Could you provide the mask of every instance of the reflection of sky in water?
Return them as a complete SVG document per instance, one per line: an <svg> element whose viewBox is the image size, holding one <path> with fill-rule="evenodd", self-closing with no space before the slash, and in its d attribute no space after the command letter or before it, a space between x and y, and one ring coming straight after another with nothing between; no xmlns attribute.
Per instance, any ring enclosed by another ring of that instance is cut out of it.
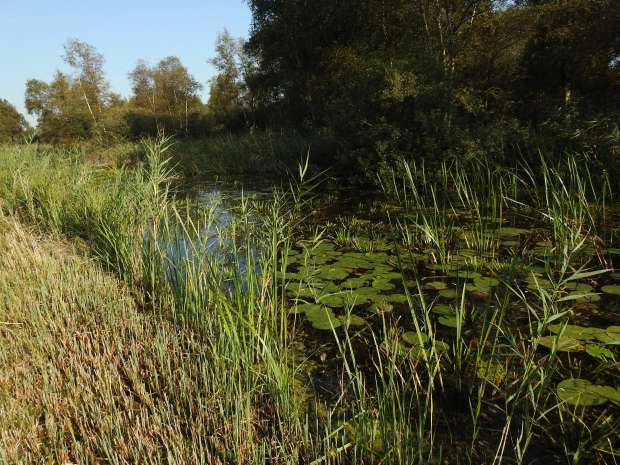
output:
<svg viewBox="0 0 620 465"><path fill-rule="evenodd" d="M241 290L247 290L247 282L248 250L243 250L235 256L233 240L228 229L237 217L236 209L243 198L268 198L272 195L268 192L250 191L241 191L238 187L223 188L215 184L192 189L193 198L197 217L200 218L206 211L210 212L211 221L207 224L203 221L199 221L198 238L189 238L180 225L176 228L174 236L166 243L160 242L159 246L165 251L168 278L173 287L180 291L184 286L184 280L191 271L187 269L193 267L209 272L212 268L214 272L228 271L225 286L231 292L235 289L234 282L241 282ZM258 244L249 245L253 260L255 274L260 272ZM233 239L245 246L247 242L246 238L238 236Z"/></svg>

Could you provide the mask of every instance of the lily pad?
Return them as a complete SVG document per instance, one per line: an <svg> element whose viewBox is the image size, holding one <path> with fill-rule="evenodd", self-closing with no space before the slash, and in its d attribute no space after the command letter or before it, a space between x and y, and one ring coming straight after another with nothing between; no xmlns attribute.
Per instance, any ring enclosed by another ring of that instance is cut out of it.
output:
<svg viewBox="0 0 620 465"><path fill-rule="evenodd" d="M528 234L532 231L527 229L522 228L512 227L503 227L498 230L498 232L499 236L504 237L511 237Z"/></svg>
<svg viewBox="0 0 620 465"><path fill-rule="evenodd" d="M333 328L337 328L342 325L342 321L338 319L330 308L322 307L311 309L306 311L306 317L315 329L322 330L329 330Z"/></svg>
<svg viewBox="0 0 620 465"><path fill-rule="evenodd" d="M316 304L306 303L302 303L304 304L299 304L292 308L291 313L296 314L304 314L309 311L311 312L314 311L318 311L321 307L320 305Z"/></svg>
<svg viewBox="0 0 620 465"><path fill-rule="evenodd" d="M571 300L589 302L597 302L601 300L600 294L591 293L582 291L572 291L565 297L561 300Z"/></svg>
<svg viewBox="0 0 620 465"><path fill-rule="evenodd" d="M603 292L608 294L615 295L620 295L620 285L606 285L601 288Z"/></svg>
<svg viewBox="0 0 620 465"><path fill-rule="evenodd" d="M391 312L393 309L393 305L388 302L384 300L373 303L369 308L369 311L379 314Z"/></svg>
<svg viewBox="0 0 620 465"><path fill-rule="evenodd" d="M583 406L592 406L604 404L609 398L602 394L591 388L595 387L587 380L571 378L563 381L558 384L556 391L560 399L572 405Z"/></svg>
<svg viewBox="0 0 620 465"><path fill-rule="evenodd" d="M588 390L593 393L602 397L606 398L607 400L619 405L620 405L620 390L610 386L592 385Z"/></svg>
<svg viewBox="0 0 620 465"><path fill-rule="evenodd" d="M544 336L539 338L539 344L543 346L551 349L555 346L557 351L562 352L579 352L584 350L585 348L581 341L571 337L565 336Z"/></svg>
<svg viewBox="0 0 620 465"><path fill-rule="evenodd" d="M363 277L356 277L354 278L350 278L341 283L342 288L347 289L356 289L364 286L368 284L369 284L369 280Z"/></svg>
<svg viewBox="0 0 620 465"><path fill-rule="evenodd" d="M487 287L485 288L493 287L497 286L499 284L499 280L495 278L491 277L476 277L478 278L474 278L474 285L478 287Z"/></svg>
<svg viewBox="0 0 620 465"><path fill-rule="evenodd" d="M438 315L443 315L454 316L456 315L456 311L452 306L445 304L435 304L431 309L432 312Z"/></svg>
<svg viewBox="0 0 620 465"><path fill-rule="evenodd" d="M385 296L386 300L393 303L406 303L408 300L406 295L404 294L392 294Z"/></svg>
<svg viewBox="0 0 620 465"><path fill-rule="evenodd" d="M386 291L391 290L395 288L395 285L388 280L384 279L377 279L373 281L372 286L374 288L381 291Z"/></svg>
<svg viewBox="0 0 620 465"><path fill-rule="evenodd" d="M339 308L345 306L346 297L344 293L335 293L333 294L327 294L320 296L317 300L319 304L326 306L334 308Z"/></svg>
<svg viewBox="0 0 620 465"><path fill-rule="evenodd" d="M601 331L605 331L599 328L578 326L579 325L570 325L554 324L548 326L549 331L553 332L554 334L558 334L562 333L562 336L585 341L595 340L601 332Z"/></svg>
<svg viewBox="0 0 620 465"><path fill-rule="evenodd" d="M594 288L592 286L586 283L582 283L574 282L575 281L568 283L563 287L568 290L587 292L591 292Z"/></svg>
<svg viewBox="0 0 620 465"><path fill-rule="evenodd" d="M367 322L362 318L356 315L350 315L344 315L338 316L338 318L342 323L345 327L353 326L356 327L364 326Z"/></svg>
<svg viewBox="0 0 620 465"><path fill-rule="evenodd" d="M404 341L411 345L416 346L424 345L428 340L428 336L423 333L418 334L417 332L413 331L408 331L403 334L402 337Z"/></svg>
<svg viewBox="0 0 620 465"><path fill-rule="evenodd" d="M481 278L482 275L479 272L463 270L461 271L456 271L448 273L448 275L452 277L456 277L460 279L472 279Z"/></svg>
<svg viewBox="0 0 620 465"><path fill-rule="evenodd" d="M439 292L439 296L446 299L454 299L458 297L459 295L455 289L445 289Z"/></svg>
<svg viewBox="0 0 620 465"><path fill-rule="evenodd" d="M458 323L457 316L455 315L443 315L438 318L438 321L441 325L452 328L456 328L458 327Z"/></svg>
<svg viewBox="0 0 620 465"><path fill-rule="evenodd" d="M322 267L318 275L320 278L328 280L342 280L348 277L352 269L330 266Z"/></svg>
<svg viewBox="0 0 620 465"><path fill-rule="evenodd" d="M596 344L588 344L586 347L586 352L593 357L597 359L605 361L610 360L614 360L614 356L613 352L606 348L600 346Z"/></svg>
<svg viewBox="0 0 620 465"><path fill-rule="evenodd" d="M610 326L604 330L602 330L596 334L596 338L600 341L606 344L616 345L620 345L620 326Z"/></svg>
<svg viewBox="0 0 620 465"><path fill-rule="evenodd" d="M432 281L424 284L424 287L428 289L439 290L437 291L447 289L448 285L443 281Z"/></svg>

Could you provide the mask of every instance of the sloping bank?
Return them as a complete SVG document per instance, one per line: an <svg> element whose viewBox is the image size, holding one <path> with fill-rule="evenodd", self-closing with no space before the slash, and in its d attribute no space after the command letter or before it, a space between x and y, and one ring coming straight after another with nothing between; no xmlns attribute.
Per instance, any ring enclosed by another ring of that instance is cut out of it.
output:
<svg viewBox="0 0 620 465"><path fill-rule="evenodd" d="M69 244L37 237L12 219L0 219L0 463L141 463L156 463L172 453L179 463L197 463L196 458L209 461L218 450L207 450L214 431L212 421L207 417L209 398L196 395L196 391L208 393L211 384L208 372L201 370L203 356L192 336L153 314L144 314L138 310L125 285L90 262L75 255Z"/></svg>

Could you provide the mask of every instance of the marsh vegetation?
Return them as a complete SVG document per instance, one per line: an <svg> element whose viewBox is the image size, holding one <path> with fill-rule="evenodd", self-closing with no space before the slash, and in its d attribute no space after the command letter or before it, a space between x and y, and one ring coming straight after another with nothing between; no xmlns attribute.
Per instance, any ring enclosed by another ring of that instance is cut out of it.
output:
<svg viewBox="0 0 620 465"><path fill-rule="evenodd" d="M620 460L620 164L620 2L616 0L268 0L247 0L252 19L247 41L233 37L225 30L216 38L208 100L200 99L203 85L175 55L149 64L141 59L128 74L131 91L124 97L113 91L105 71L105 57L92 45L77 39L66 40L61 69L48 81L29 79L25 87L25 106L34 127L7 101L0 99L0 464L191 464L236 465L617 464ZM167 16L158 27L169 46L174 31ZM142 19L131 29L153 24Z"/></svg>
<svg viewBox="0 0 620 465"><path fill-rule="evenodd" d="M311 174L303 161L297 175L259 194L179 183L169 159L174 147L168 138L144 142L132 169L94 163L84 153L33 146L3 146L0 157L1 241L2 417L2 461L17 463L614 463L619 453L618 324L620 276L613 268L619 254L617 209L606 173L589 171L587 160L573 155L555 164L541 156L537 170L520 163L510 170L475 161L443 165L436 171L405 161L379 176L374 196L319 187L330 181L325 173Z"/></svg>

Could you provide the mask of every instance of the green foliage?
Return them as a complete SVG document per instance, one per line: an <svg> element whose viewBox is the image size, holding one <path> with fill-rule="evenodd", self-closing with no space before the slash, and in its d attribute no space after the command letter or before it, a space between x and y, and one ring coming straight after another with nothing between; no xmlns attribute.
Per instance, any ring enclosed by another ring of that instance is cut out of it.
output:
<svg viewBox="0 0 620 465"><path fill-rule="evenodd" d="M502 2L487 0L434 2L426 0L315 2L251 0L254 21L247 47L256 58L259 67L247 81L259 107L255 117L264 123L319 129L329 127L342 139L344 147L339 162L349 166L354 163L373 172L378 161L390 165L395 158L487 157L497 162L509 162L515 154L529 155L542 148L559 156L567 148L592 151L598 157L610 157L616 149L608 142L617 121L620 43L616 35L620 27L620 7L613 0L554 2Z"/></svg>
<svg viewBox="0 0 620 465"><path fill-rule="evenodd" d="M28 127L27 123L23 116L16 109L11 103L4 99L0 99L0 143L11 143L20 142Z"/></svg>

